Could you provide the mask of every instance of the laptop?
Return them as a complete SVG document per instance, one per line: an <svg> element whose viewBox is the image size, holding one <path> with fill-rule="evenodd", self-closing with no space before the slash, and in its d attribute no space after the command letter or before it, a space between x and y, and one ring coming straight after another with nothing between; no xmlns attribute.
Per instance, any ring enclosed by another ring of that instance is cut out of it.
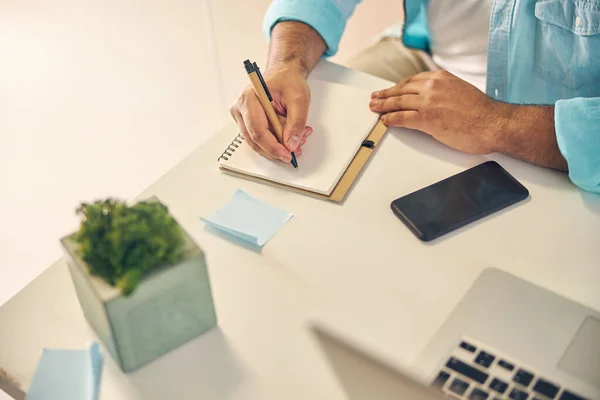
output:
<svg viewBox="0 0 600 400"><path fill-rule="evenodd" d="M374 356L322 325L317 324L312 327L318 342L350 400L385 400L390 399L413 400L457 399L472 400L575 400L600 399L600 313L500 270L488 269L482 273L420 355L415 365L408 368L400 368Z"/></svg>

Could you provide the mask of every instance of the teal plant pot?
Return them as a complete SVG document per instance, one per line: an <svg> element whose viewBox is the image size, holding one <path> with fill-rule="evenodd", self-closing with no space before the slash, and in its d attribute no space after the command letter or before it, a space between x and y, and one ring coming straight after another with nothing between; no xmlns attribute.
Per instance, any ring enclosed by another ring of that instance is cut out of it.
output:
<svg viewBox="0 0 600 400"><path fill-rule="evenodd" d="M78 256L78 246L74 239L74 234L65 237L61 241L76 292L85 317L109 352L124 372L130 372L195 338L216 326L217 320L204 253L184 230L185 250L185 258L177 264L161 267L142 279L131 295L124 297L119 289L111 286L99 277L90 275L87 263Z"/></svg>

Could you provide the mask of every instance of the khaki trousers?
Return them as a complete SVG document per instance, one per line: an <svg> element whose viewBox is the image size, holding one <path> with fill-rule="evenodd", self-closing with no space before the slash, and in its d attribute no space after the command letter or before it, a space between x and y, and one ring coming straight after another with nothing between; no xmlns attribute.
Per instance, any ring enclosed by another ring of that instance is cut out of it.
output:
<svg viewBox="0 0 600 400"><path fill-rule="evenodd" d="M405 47L401 40L396 38L385 38L350 59L346 64L349 67L394 82L399 82L405 78L421 72L435 70L439 69L435 65L428 54L418 50L415 50Z"/></svg>

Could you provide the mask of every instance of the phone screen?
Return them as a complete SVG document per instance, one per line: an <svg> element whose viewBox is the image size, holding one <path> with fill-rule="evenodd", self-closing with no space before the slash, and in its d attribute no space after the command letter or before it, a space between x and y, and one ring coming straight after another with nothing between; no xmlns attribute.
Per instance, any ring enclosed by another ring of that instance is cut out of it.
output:
<svg viewBox="0 0 600 400"><path fill-rule="evenodd" d="M528 190L497 163L493 161L489 161L400 198L393 201L391 207L393 211L420 240L429 241L493 213L527 198L529 194Z"/></svg>

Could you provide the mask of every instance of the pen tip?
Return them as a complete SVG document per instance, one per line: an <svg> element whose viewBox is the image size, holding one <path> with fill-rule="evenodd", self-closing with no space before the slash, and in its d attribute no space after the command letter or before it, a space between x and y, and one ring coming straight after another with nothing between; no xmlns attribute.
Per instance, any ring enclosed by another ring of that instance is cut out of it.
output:
<svg viewBox="0 0 600 400"><path fill-rule="evenodd" d="M291 164L292 164L294 168L298 168L298 164L294 152L291 152L291 158L292 156Z"/></svg>

